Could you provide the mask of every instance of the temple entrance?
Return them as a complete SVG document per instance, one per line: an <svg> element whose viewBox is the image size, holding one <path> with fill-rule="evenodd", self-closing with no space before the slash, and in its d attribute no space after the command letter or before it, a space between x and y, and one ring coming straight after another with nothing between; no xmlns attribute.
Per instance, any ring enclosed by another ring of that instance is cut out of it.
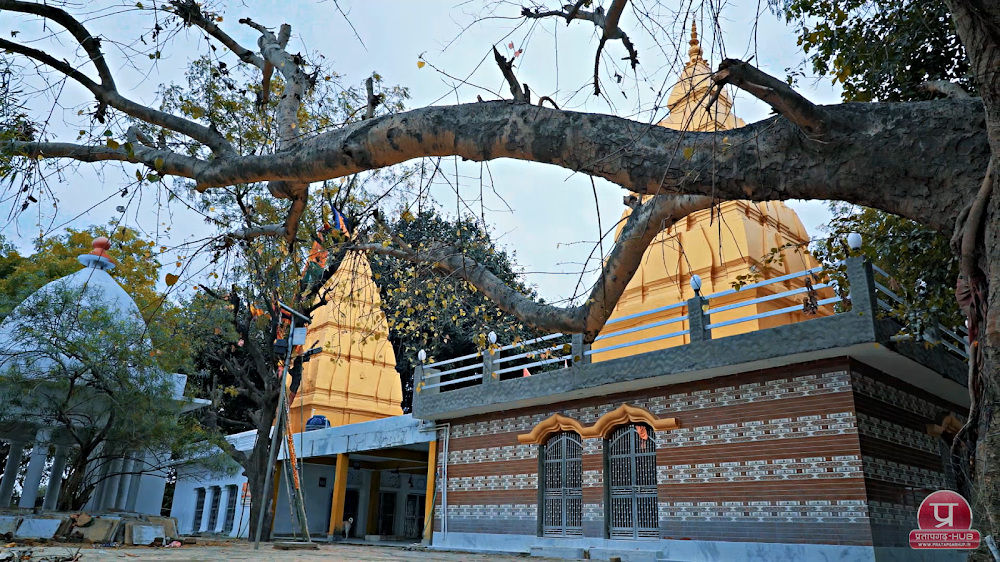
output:
<svg viewBox="0 0 1000 562"><path fill-rule="evenodd" d="M425 496L411 494L406 497L405 511L404 530L403 534L405 538L419 538L422 536L424 523L424 504Z"/></svg>
<svg viewBox="0 0 1000 562"><path fill-rule="evenodd" d="M582 443L579 434L567 432L552 436L544 447L544 507L543 536L563 537L568 536L583 536L582 518Z"/></svg>
<svg viewBox="0 0 1000 562"><path fill-rule="evenodd" d="M363 532L362 525L358 516L359 502L359 490L348 488L345 493L344 510L344 522L353 517L353 522L348 535L350 537L354 537L363 536Z"/></svg>
<svg viewBox="0 0 1000 562"><path fill-rule="evenodd" d="M608 507L608 536L612 539L659 539L655 439L652 429L644 424L630 424L616 429L606 443L608 464L606 479L610 501Z"/></svg>
<svg viewBox="0 0 1000 562"><path fill-rule="evenodd" d="M395 518L396 500L397 494L394 492L384 492L380 493L379 522L378 527L379 531L379 535L386 536L393 536L395 527Z"/></svg>

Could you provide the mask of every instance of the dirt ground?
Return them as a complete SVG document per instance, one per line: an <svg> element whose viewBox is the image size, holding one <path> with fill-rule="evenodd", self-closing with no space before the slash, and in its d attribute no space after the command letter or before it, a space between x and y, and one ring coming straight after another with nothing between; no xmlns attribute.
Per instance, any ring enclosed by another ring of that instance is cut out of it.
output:
<svg viewBox="0 0 1000 562"><path fill-rule="evenodd" d="M224 546L186 546L174 549L164 548L97 548L88 545L80 549L80 562L122 562L130 560L141 561L198 562L244 561L279 562L306 561L400 562L524 562L526 557L431 551L385 546L321 544L318 550L303 550L293 551L277 550L270 544L261 544L260 550L254 551L252 544L234 543ZM71 555L76 552L76 548L50 546L46 547L34 547L30 561L43 562L48 557ZM10 549L0 547L0 561L9 559L9 550L23 550L30 547L21 547ZM539 561L544 559L532 558Z"/></svg>

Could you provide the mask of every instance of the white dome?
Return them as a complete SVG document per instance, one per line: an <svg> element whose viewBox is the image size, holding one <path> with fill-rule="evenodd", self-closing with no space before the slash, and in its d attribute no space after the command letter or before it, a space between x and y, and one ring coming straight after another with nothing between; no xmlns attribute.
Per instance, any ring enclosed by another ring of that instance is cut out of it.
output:
<svg viewBox="0 0 1000 562"><path fill-rule="evenodd" d="M136 322L136 327L146 328L139 309L131 297L107 272L116 265L100 246L99 238L95 243L95 253L79 257L85 267L74 273L46 284L19 304L0 324L0 371L14 363L22 363L16 357L22 352L31 350L24 349L25 339L18 334L24 334L26 315L31 316L27 309L41 301L48 300L57 303L68 295L79 295L79 308L95 310L102 309L119 322L128 323ZM63 325L72 325L74 319L64 310L62 314L57 313L51 320ZM34 363L36 369L46 363L44 359ZM107 239L102 244L107 246Z"/></svg>

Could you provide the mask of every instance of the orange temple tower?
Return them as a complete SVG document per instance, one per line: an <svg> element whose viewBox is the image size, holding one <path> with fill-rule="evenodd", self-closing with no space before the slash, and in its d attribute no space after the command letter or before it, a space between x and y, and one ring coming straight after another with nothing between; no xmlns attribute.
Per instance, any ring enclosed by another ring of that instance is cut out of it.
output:
<svg viewBox="0 0 1000 562"><path fill-rule="evenodd" d="M615 322L613 320L682 302L695 296L689 282L696 273L702 280L701 294L706 295L727 290L742 276L764 280L818 266L817 260L805 252L809 237L796 213L782 202L727 201L716 207L714 215L710 209L693 213L658 235L646 250L641 266L627 287L602 335L685 315L680 307L630 320ZM732 112L732 101L724 90L711 108L707 107L712 73L700 46L696 27L692 26L688 61L668 99L669 116L658 124L671 129L699 132L712 132L742 127L746 124ZM713 308L750 300L805 286L801 278L750 289L710 300ZM802 311L730 325L713 330L713 339L798 321L808 318ZM802 302L799 296L776 299L711 315L713 323L792 306ZM593 361L603 361L689 343L687 334L593 355ZM688 329L687 321L680 321L663 326L599 340L591 348L598 349ZM780 260L765 265L764 258L775 248L782 248ZM829 307L820 307L819 315L833 314ZM822 297L833 295L826 289ZM632 210L626 208L623 218Z"/></svg>
<svg viewBox="0 0 1000 562"><path fill-rule="evenodd" d="M401 415L402 390L393 350L388 338L388 324L381 307L379 290L374 281L370 264L366 256L353 252L348 254L326 286L330 292L327 304L314 311L307 333L306 346L311 347L317 340L324 350L304 365L300 389L290 407L290 423L293 432L302 431L307 420L314 415L326 416L332 426L336 426Z"/></svg>

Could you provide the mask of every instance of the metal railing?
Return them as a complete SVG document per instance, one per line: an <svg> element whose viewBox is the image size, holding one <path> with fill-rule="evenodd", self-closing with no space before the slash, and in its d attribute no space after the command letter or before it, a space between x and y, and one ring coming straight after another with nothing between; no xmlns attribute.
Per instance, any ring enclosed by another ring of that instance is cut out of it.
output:
<svg viewBox="0 0 1000 562"><path fill-rule="evenodd" d="M936 326L937 332L942 335L936 342L934 337L926 338L931 343L939 343L951 352L964 359L968 359L966 348L968 344L967 332L964 327L950 329L937 322ZM878 297L883 295L896 304L905 304L904 300L888 287L884 285L877 278L874 283L879 308L885 310L891 317L897 312L896 307L889 302ZM891 276L885 271L876 265L872 264L872 268L875 273L891 282Z"/></svg>
<svg viewBox="0 0 1000 562"><path fill-rule="evenodd" d="M826 289L838 289L836 282L817 279L826 267L817 267L772 278L703 296L700 301L685 301L609 320L595 343L635 333L638 338L594 349L582 345L582 336L558 333L494 348L492 354L486 351L424 365L417 371L423 375L417 380L422 389L452 390L479 380L485 382L507 378L502 376L528 369L549 368L562 362L564 367L579 362L589 362L594 355L689 335L690 341L710 339L714 330L752 321L805 311L804 302L771 310L711 321L712 316L770 302L795 298ZM938 324L938 331L942 336L938 342L951 352L967 360L967 336L964 327L950 329ZM779 284L813 276L815 284L797 287L733 302L729 299L719 300L753 289L767 289ZM874 283L878 307L892 314L895 310L892 303L903 303L903 299L876 278L868 281ZM844 302L840 296L815 300L817 308ZM642 337L643 332L677 324L678 330ZM874 273L888 279L885 271L873 265ZM612 331L607 331L625 322L631 325ZM663 314L674 312L678 316L663 318ZM692 314L698 315L700 322L692 322ZM702 304L691 311L692 302ZM528 374L540 374L546 369Z"/></svg>

